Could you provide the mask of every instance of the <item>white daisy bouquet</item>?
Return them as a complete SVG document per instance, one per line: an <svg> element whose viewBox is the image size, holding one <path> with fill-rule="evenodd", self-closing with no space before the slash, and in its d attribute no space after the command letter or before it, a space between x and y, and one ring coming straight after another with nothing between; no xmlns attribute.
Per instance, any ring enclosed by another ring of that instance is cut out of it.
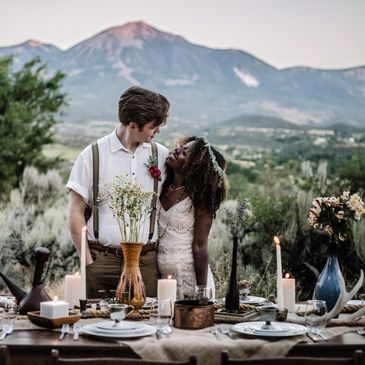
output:
<svg viewBox="0 0 365 365"><path fill-rule="evenodd" d="M344 191L342 195L338 197L318 197L313 200L312 207L309 212L308 219L309 223L312 227L328 233L334 243L338 244L346 240L351 233L352 229L352 223L360 220L365 212L364 203L359 195L357 194L350 195L350 191Z"/></svg>
<svg viewBox="0 0 365 365"><path fill-rule="evenodd" d="M151 210L151 200L155 192L145 192L140 185L130 180L127 175L118 175L108 184L101 187L99 195L99 201L107 202L112 211L114 217L118 222L122 238L122 242L127 242L131 243L140 242L140 231L141 225L149 214Z"/></svg>

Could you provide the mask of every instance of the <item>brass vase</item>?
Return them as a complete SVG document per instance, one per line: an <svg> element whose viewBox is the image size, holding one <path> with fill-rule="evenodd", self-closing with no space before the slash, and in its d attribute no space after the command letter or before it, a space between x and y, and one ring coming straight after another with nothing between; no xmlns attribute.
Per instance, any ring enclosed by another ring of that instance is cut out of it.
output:
<svg viewBox="0 0 365 365"><path fill-rule="evenodd" d="M123 243L121 244L124 260L124 264L123 271L120 278L116 293L116 297L118 301L132 306L134 310L128 314L128 318L139 319L143 319L139 311L142 308L146 301L146 292L139 266L139 259L143 244L141 243Z"/></svg>

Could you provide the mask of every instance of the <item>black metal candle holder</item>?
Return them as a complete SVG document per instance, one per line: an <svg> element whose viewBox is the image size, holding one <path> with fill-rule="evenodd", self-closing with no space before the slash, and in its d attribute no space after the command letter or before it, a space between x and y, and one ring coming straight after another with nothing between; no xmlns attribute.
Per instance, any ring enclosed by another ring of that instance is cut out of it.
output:
<svg viewBox="0 0 365 365"><path fill-rule="evenodd" d="M87 319L89 317L86 309L87 304L87 300L85 299L81 299L79 300L80 304L80 308L81 318L83 319Z"/></svg>

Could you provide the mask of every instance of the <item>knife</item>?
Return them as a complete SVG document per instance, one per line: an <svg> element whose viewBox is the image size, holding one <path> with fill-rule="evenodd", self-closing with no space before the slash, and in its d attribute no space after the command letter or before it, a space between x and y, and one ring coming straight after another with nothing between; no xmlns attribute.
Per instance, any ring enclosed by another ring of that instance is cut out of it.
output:
<svg viewBox="0 0 365 365"><path fill-rule="evenodd" d="M310 332L307 332L306 336L307 334L307 338L308 337L314 342L318 342L319 340L317 336Z"/></svg>

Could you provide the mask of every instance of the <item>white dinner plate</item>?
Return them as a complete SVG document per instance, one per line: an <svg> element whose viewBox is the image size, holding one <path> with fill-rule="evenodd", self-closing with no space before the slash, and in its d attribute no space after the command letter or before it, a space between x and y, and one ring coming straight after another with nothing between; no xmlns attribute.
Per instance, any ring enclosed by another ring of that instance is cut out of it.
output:
<svg viewBox="0 0 365 365"><path fill-rule="evenodd" d="M262 297L252 296L247 296L245 297L241 297L240 300L240 304L258 304L262 303L266 301L266 299Z"/></svg>
<svg viewBox="0 0 365 365"><path fill-rule="evenodd" d="M253 326L252 328L255 332L256 333L279 333L288 332L288 330L292 330L291 331L295 330L293 327L289 328L283 326L275 325L271 328L262 328L262 326Z"/></svg>
<svg viewBox="0 0 365 365"><path fill-rule="evenodd" d="M272 322L272 325L280 329L280 331L275 332L262 330L262 326L266 322L260 321L258 322L248 322L238 323L231 328L236 332L247 335L261 337L285 337L296 336L305 334L309 331L305 326L297 324L292 323L278 322Z"/></svg>
<svg viewBox="0 0 365 365"><path fill-rule="evenodd" d="M360 300L350 300L345 304L350 305L364 305L364 301Z"/></svg>
<svg viewBox="0 0 365 365"><path fill-rule="evenodd" d="M143 325L141 324L137 324L132 322L124 321L119 322L116 326L114 326L115 322L110 320L111 321L104 321L96 323L95 326L100 329L111 331L124 331L129 330L127 331L135 330Z"/></svg>
<svg viewBox="0 0 365 365"><path fill-rule="evenodd" d="M95 326L94 325L91 329L96 333L99 334L103 334L117 336L119 337L121 335L125 337L132 335L144 333L145 329L145 328L142 327L138 329L130 330L124 330L120 331L110 330L101 329Z"/></svg>
<svg viewBox="0 0 365 365"><path fill-rule="evenodd" d="M115 339L128 338L133 338L146 336L154 334L156 330L153 326L143 324L139 329L128 331L123 331L115 333L116 332L109 332L105 330L100 329L93 324L89 324L82 327L82 334L84 334L96 337L105 338Z"/></svg>

